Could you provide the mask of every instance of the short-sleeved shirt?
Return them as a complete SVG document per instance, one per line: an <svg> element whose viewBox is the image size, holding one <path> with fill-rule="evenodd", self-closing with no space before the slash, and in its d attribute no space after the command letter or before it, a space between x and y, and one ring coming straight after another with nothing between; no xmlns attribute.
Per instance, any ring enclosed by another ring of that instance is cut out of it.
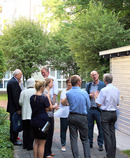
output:
<svg viewBox="0 0 130 158"><path fill-rule="evenodd" d="M96 100L96 103L101 105L101 110L112 111L116 111L117 107L117 106L119 103L119 97L120 93L118 89L119 88L117 88L110 83L111 84L107 84L107 86L105 88L101 89L101 90Z"/></svg>
<svg viewBox="0 0 130 158"><path fill-rule="evenodd" d="M32 126L36 127L40 127L44 126L44 125L48 120L49 122L49 118L47 113L45 109L46 107L47 109L50 105L49 101L47 97L43 95L32 95L30 99L30 102L32 110L31 122Z"/></svg>
<svg viewBox="0 0 130 158"><path fill-rule="evenodd" d="M59 108L54 114L55 117L66 118L68 117L69 113L69 106L65 106L61 104L61 101L60 104ZM62 91L60 96L60 100L63 99L67 98L66 97L66 92L68 91L64 90L66 91Z"/></svg>
<svg viewBox="0 0 130 158"><path fill-rule="evenodd" d="M73 86L66 94L69 105L69 111L75 113L83 114L87 114L87 112L90 107L90 101L89 96L87 92L80 89L80 87Z"/></svg>

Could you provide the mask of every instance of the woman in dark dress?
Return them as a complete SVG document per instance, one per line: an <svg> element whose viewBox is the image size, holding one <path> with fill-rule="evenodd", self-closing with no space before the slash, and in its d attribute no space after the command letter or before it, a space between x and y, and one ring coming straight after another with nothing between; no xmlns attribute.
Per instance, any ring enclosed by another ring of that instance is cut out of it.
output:
<svg viewBox="0 0 130 158"><path fill-rule="evenodd" d="M34 139L35 139L34 146L33 150L34 158L43 158L44 152L44 147L46 142L47 136L47 134L43 134L39 129L43 127L48 120L49 122L49 118L47 112L46 114L46 110L52 110L52 105L50 100L47 96L43 95L42 94L45 88L45 81L36 81L35 86L36 92L37 93L32 96L31 95L30 102L32 110L32 112L31 123L33 127Z"/></svg>

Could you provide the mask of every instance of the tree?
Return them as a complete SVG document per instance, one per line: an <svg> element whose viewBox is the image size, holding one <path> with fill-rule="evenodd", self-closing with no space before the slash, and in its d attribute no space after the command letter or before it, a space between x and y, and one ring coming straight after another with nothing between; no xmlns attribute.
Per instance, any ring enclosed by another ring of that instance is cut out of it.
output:
<svg viewBox="0 0 130 158"><path fill-rule="evenodd" d="M7 60L7 66L9 70L13 70L17 68L21 69L23 73L23 75L27 80L30 76L31 78L31 74L39 70L38 66L43 64L45 60L44 55L46 48L46 44L48 39L46 33L44 32L43 31L41 26L39 22L36 23L31 20L32 19L27 19L23 17L21 17L17 20L15 20L9 25L7 25L3 31L3 34L1 42L1 47Z"/></svg>
<svg viewBox="0 0 130 158"><path fill-rule="evenodd" d="M122 25L118 22L118 18L115 13L109 11L109 12L104 8L101 2L95 3L92 0L89 4L88 9L85 9L78 13L77 14L73 22L72 23L70 31L68 33L68 42L71 52L75 55L76 59L77 62L81 72L85 72L89 73L94 69L98 71L101 77L104 72L108 72L109 70L109 63L107 59L103 59L103 58L99 56L99 51L115 48L122 46L128 45L127 39L128 37L128 31L125 31Z"/></svg>
<svg viewBox="0 0 130 158"><path fill-rule="evenodd" d="M61 29L53 34L54 33L50 33L49 38L48 46L46 54L46 60L50 62L47 63L54 66L53 67L57 69L58 70L62 70L63 74L65 74L67 77L68 73L69 75L76 74L78 73L78 69L79 69L76 62L75 61L74 56L73 58L73 54L71 54L70 50L67 44L67 40L65 39L66 33L66 28L61 28Z"/></svg>
<svg viewBox="0 0 130 158"><path fill-rule="evenodd" d="M3 75L6 70L4 58L1 48L0 50L0 79L3 78Z"/></svg>

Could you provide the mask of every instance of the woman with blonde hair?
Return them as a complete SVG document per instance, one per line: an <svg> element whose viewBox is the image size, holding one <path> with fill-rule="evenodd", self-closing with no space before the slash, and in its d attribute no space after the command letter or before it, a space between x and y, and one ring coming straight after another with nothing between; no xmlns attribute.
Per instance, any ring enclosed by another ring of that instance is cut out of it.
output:
<svg viewBox="0 0 130 158"><path fill-rule="evenodd" d="M45 109L52 110L52 105L50 100L51 99L46 96L42 94L45 88L46 81L36 81L35 86L36 92L35 94L31 96L30 101L31 106L32 110L32 114L31 121L33 128L34 137L35 141L33 150L34 158L43 158L44 153L44 149L47 137L47 133L45 134L44 134L40 131L40 127L41 129L49 119L48 115Z"/></svg>
<svg viewBox="0 0 130 158"><path fill-rule="evenodd" d="M47 158L52 158L54 157L51 157L55 155L53 154L51 149L52 147L53 136L54 130L54 115L53 111L47 111L49 118L50 123L51 123L48 133L47 140L45 146L45 150L44 157ZM50 99L52 103L53 101L52 96L50 94L50 90L53 86L53 79L49 78L45 78L46 84L45 91L44 89L44 94L46 94ZM53 110L54 109L57 108L58 105L52 105Z"/></svg>

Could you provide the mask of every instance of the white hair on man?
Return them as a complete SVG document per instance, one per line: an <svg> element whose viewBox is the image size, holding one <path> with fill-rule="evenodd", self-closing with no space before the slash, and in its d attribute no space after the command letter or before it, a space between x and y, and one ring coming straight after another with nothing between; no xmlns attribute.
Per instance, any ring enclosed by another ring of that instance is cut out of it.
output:
<svg viewBox="0 0 130 158"><path fill-rule="evenodd" d="M13 77L14 77L20 73L22 71L20 69L16 69L13 73Z"/></svg>

